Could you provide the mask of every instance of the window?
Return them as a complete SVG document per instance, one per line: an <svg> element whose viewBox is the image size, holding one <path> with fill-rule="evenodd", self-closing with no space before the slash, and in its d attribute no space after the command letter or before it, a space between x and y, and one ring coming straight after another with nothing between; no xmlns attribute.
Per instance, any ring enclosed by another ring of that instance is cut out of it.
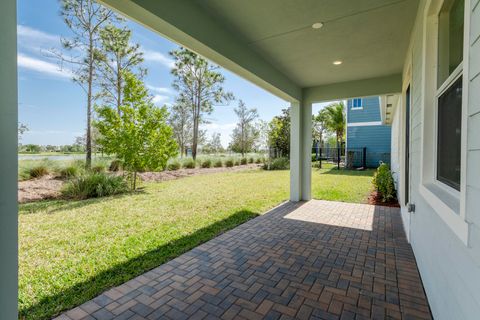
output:
<svg viewBox="0 0 480 320"><path fill-rule="evenodd" d="M352 109L362 109L363 107L363 102L362 104L363 100L360 98L354 98L356 99L352 99Z"/></svg>
<svg viewBox="0 0 480 320"><path fill-rule="evenodd" d="M460 191L461 147L461 137L462 83L462 77L460 77L438 98L438 121L437 144L437 179L442 182L455 189Z"/></svg>
<svg viewBox="0 0 480 320"><path fill-rule="evenodd" d="M439 22L438 55L438 87L440 87L461 63L463 59L463 43L464 21L464 0L445 0L438 18Z"/></svg>
<svg viewBox="0 0 480 320"><path fill-rule="evenodd" d="M437 96L437 131L436 158L436 180L456 190L460 190L461 163L462 105L463 40L464 26L464 0L445 0L438 17L438 53Z"/></svg>

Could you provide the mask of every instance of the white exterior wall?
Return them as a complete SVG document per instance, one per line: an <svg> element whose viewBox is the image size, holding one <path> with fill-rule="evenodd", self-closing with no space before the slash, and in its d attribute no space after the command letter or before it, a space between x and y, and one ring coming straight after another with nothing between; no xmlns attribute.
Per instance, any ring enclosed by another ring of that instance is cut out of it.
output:
<svg viewBox="0 0 480 320"><path fill-rule="evenodd" d="M464 60L464 75L468 99L466 107L468 117L464 152L467 156L464 162L463 186L460 196L461 200L460 211L456 217L449 217L447 212L435 204L431 197L427 197L425 191L427 184L425 172L434 165L432 156L427 149L428 143L431 139L432 126L431 100L427 99L429 84L426 75L429 71L428 62L432 57L427 50L427 43L436 35L428 34L426 14L421 8L412 36L410 49L406 61L405 70L412 70L411 75L404 71L404 91L409 82L411 86L411 96L410 195L410 202L415 204L416 212L412 214L406 213L406 208L402 206L402 216L407 234L413 248L433 315L435 319L480 319L480 0L466 0L467 19L465 25L467 37L466 56ZM392 127L392 170L401 170L404 163L403 156L403 128L405 128L404 107L404 101L395 111ZM396 176L398 190L402 190L402 177ZM427 5L436 0L422 0L420 7ZM400 191L399 198L404 197Z"/></svg>

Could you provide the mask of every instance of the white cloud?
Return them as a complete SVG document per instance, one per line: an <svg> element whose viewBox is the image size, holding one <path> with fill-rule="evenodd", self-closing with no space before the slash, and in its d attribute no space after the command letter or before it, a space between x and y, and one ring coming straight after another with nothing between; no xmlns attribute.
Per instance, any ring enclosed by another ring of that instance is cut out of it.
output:
<svg viewBox="0 0 480 320"><path fill-rule="evenodd" d="M174 66L174 60L169 57L161 52L148 50L144 50L144 59L147 61L153 62L157 62L163 65L168 68L173 68Z"/></svg>
<svg viewBox="0 0 480 320"><path fill-rule="evenodd" d="M43 51L47 51L52 49L61 50L61 39L60 35L56 35L44 32L43 31L26 26L22 25L17 25L17 30L18 46L20 51L27 51L31 53L39 54Z"/></svg>
<svg viewBox="0 0 480 320"><path fill-rule="evenodd" d="M151 85L147 85L147 88L150 90L155 92L159 94L173 94L173 90L167 87L156 87Z"/></svg>
<svg viewBox="0 0 480 320"><path fill-rule="evenodd" d="M17 25L17 35L20 41L21 40L29 40L33 41L38 42L53 44L52 42L58 42L56 44L58 44L60 37L57 35L50 34L30 27L22 25Z"/></svg>
<svg viewBox="0 0 480 320"><path fill-rule="evenodd" d="M158 95L154 95L152 99L152 102L156 104L166 104L170 99L170 97L163 95L162 95L156 94Z"/></svg>
<svg viewBox="0 0 480 320"><path fill-rule="evenodd" d="M18 67L23 68L44 74L61 78L72 78L72 73L68 70L61 70L57 64L25 55L21 53L17 55Z"/></svg>

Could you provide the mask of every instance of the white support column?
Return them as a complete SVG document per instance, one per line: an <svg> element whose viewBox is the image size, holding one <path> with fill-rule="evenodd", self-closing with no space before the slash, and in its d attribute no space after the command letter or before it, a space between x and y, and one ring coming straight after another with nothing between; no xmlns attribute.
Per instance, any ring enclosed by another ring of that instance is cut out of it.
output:
<svg viewBox="0 0 480 320"><path fill-rule="evenodd" d="M290 165L290 201L311 200L311 161L312 139L311 129L312 107L311 103L303 103L295 102L291 104L290 114L291 118Z"/></svg>
<svg viewBox="0 0 480 320"><path fill-rule="evenodd" d="M17 149L17 115L18 111L17 92L16 10L16 0L1 0L0 5L0 11L2 15L0 22L0 29L2 33L0 40L0 158L0 319L17 319L18 287L17 283L18 273L18 230L17 181L18 160Z"/></svg>

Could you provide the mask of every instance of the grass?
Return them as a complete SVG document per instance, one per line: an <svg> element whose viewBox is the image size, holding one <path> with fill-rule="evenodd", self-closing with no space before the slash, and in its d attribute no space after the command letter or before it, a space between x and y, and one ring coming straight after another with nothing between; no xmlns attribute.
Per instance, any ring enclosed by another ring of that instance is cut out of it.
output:
<svg viewBox="0 0 480 320"><path fill-rule="evenodd" d="M21 316L27 319L48 319L62 311L80 304L94 297L108 288L122 283L173 258L205 241L262 213L288 198L289 171L272 171L255 170L201 175L158 183L147 183L140 192L104 198L79 201L44 201L20 205L19 220L19 306ZM313 196L329 200L341 200L363 202L371 187L372 172L348 172L327 168L322 170L313 169ZM339 189L348 187L344 193Z"/></svg>
<svg viewBox="0 0 480 320"><path fill-rule="evenodd" d="M365 203L367 200L370 193L373 189L372 180L375 171L374 169L370 169L362 171L348 170L337 170L334 164L323 163L323 169L312 168L312 197L316 199L357 203Z"/></svg>

